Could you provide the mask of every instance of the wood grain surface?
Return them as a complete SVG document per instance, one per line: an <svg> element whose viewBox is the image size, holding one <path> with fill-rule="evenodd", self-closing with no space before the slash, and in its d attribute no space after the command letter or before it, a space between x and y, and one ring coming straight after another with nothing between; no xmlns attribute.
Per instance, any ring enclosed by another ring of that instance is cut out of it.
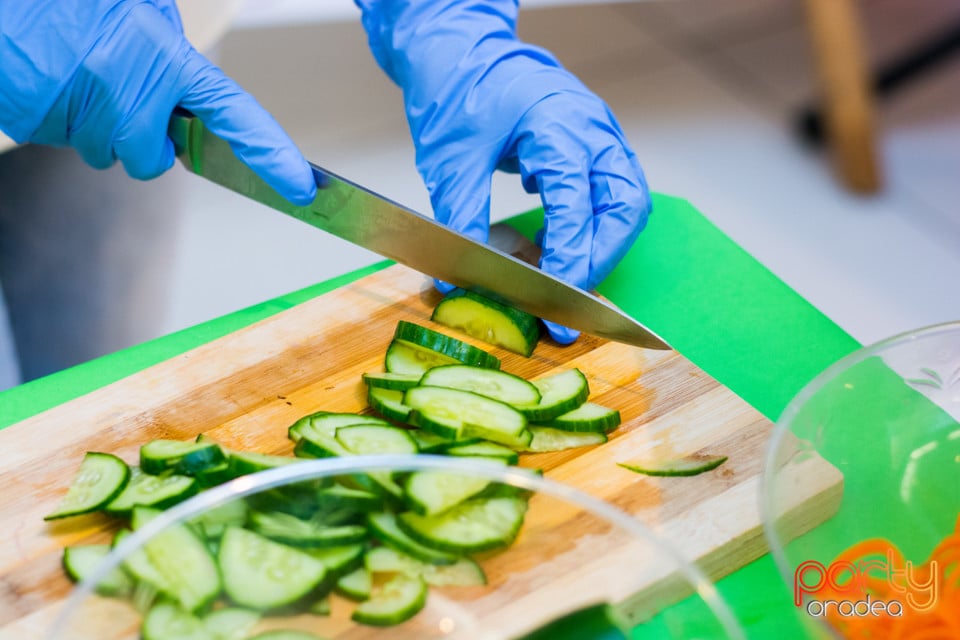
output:
<svg viewBox="0 0 960 640"><path fill-rule="evenodd" d="M439 297L425 277L402 266L393 266L5 429L0 438L0 639L42 638L71 587L59 564L66 545L108 540L118 523L101 514L48 524L41 519L58 504L86 451L107 451L135 464L140 444L155 438L191 439L204 432L231 448L290 455L287 427L301 416L320 410L368 413L361 373L382 370L383 356L398 320L405 319L438 329L496 353L504 370L530 379L576 365L589 377L591 400L620 410L624 422L602 446L522 456L521 466L543 469L547 477L573 486L636 516L717 579L766 552L757 505L762 456L772 424L750 406L676 352L643 350L586 336L567 348L543 340L531 358L510 354L431 323L428 316ZM484 637L505 637L577 605L603 599L622 601L637 621L690 592L670 558L650 542L638 542L572 506L535 495L521 536L507 552L489 554L481 560L491 583L485 588L431 590L429 608L414 620L377 637L433 638L454 620L458 631L483 628ZM800 530L823 520L837 508L842 484L838 473L821 461L811 460L811 471L821 482L795 497L794 520ZM730 460L712 472L689 478L652 478L624 470L615 463L694 454L726 454ZM137 617L124 602L104 600L90 603L72 638L135 637ZM316 630L329 637L358 638L373 634L350 623L347 602L336 600L333 613Z"/></svg>

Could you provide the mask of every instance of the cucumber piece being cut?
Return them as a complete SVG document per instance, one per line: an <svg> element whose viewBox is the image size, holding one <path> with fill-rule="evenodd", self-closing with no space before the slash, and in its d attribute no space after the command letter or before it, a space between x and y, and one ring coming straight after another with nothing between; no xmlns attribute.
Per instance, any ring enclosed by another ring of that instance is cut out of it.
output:
<svg viewBox="0 0 960 640"><path fill-rule="evenodd" d="M48 521L97 511L106 506L118 496L129 483L131 472L129 467L119 458L111 454L92 452L87 452L64 497L56 510L43 518Z"/></svg>
<svg viewBox="0 0 960 640"><path fill-rule="evenodd" d="M474 436L510 445L522 441L528 423L520 412L507 404L467 391L437 387L419 386L405 392L404 403L412 408L410 420L414 425L443 437L453 439Z"/></svg>
<svg viewBox="0 0 960 640"><path fill-rule="evenodd" d="M144 472L155 475L170 471L180 474L191 475L209 468L214 467L226 461L226 456L218 444L208 440L197 442L158 439L149 442L140 448L140 467Z"/></svg>
<svg viewBox="0 0 960 640"><path fill-rule="evenodd" d="M711 455L695 455L687 457L660 461L644 462L616 463L621 467L637 473L652 476L694 476L717 468L727 460L727 456Z"/></svg>
<svg viewBox="0 0 960 640"><path fill-rule="evenodd" d="M391 626L408 620L418 613L425 605L428 591L426 582L419 576L413 576L406 574L398 574L387 582L373 590L369 599L359 605L354 611L351 617L355 622L373 626Z"/></svg>
<svg viewBox="0 0 960 640"><path fill-rule="evenodd" d="M462 331L468 335L492 345L498 346L527 357L531 355L540 337L540 327L538 319L534 316L473 292L462 289L454 289L434 309L431 319L439 324Z"/></svg>
<svg viewBox="0 0 960 640"><path fill-rule="evenodd" d="M105 510L110 513L118 515L128 514L136 506L145 506L161 509L166 508L196 494L199 489L197 479L187 476L174 474L170 475L156 476L145 473L138 467L131 467L130 472L130 478L122 492L106 505Z"/></svg>
<svg viewBox="0 0 960 640"><path fill-rule="evenodd" d="M490 498L472 498L435 516L423 516L413 512L406 512L397 516L397 523L402 531L421 544L447 552L461 554L478 552L499 548L510 544L516 536L522 524L527 506L526 501L518 497L505 496Z"/></svg>
<svg viewBox="0 0 960 640"><path fill-rule="evenodd" d="M392 341L387 350L385 361L385 370L394 373L421 374L433 367L448 364L463 364L480 367L498 369L500 365L499 359L487 352L464 342L414 323L399 321Z"/></svg>
<svg viewBox="0 0 960 640"><path fill-rule="evenodd" d="M495 369L487 369L462 365L447 365L432 368L423 375L420 381L420 386L442 387L473 392L513 406L535 405L540 402L541 395L536 386L520 377Z"/></svg>
<svg viewBox="0 0 960 640"><path fill-rule="evenodd" d="M421 376L415 373L378 372L376 373L366 373L362 374L362 378L368 387L403 391L419 384Z"/></svg>
<svg viewBox="0 0 960 640"><path fill-rule="evenodd" d="M573 432L533 425L529 429L533 437L524 450L530 452L547 452L558 451L585 446L594 446L608 442L606 434L595 432Z"/></svg>
<svg viewBox="0 0 960 640"><path fill-rule="evenodd" d="M616 428L621 422L619 411L590 402L586 402L574 410L561 415L551 420L543 422L542 426L573 432L587 432L606 433Z"/></svg>
<svg viewBox="0 0 960 640"><path fill-rule="evenodd" d="M65 547L63 555L63 565L66 572L72 581L79 582L85 578L104 560L111 550L111 544L90 544ZM132 591L133 583L131 577L120 568L115 568L95 585L96 593L106 596L126 596Z"/></svg>
<svg viewBox="0 0 960 640"><path fill-rule="evenodd" d="M224 534L218 556L218 563L227 595L238 605L261 611L275 609L293 604L311 593L323 580L326 574L326 567L323 562L306 553L243 529L230 527Z"/></svg>
<svg viewBox="0 0 960 640"><path fill-rule="evenodd" d="M538 403L517 407L529 421L537 423L550 420L574 410L586 402L589 395L589 388L586 376L578 369L574 368L541 378L529 381L539 390L541 396Z"/></svg>

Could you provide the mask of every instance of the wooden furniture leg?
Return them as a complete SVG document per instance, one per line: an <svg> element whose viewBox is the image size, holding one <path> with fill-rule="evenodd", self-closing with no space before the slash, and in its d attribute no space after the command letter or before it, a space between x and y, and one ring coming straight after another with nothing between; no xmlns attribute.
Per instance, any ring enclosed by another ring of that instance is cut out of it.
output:
<svg viewBox="0 0 960 640"><path fill-rule="evenodd" d="M855 0L805 0L808 20L824 107L826 131L838 178L847 188L860 193L872 193L879 189L882 181L877 156L873 105L863 40Z"/></svg>

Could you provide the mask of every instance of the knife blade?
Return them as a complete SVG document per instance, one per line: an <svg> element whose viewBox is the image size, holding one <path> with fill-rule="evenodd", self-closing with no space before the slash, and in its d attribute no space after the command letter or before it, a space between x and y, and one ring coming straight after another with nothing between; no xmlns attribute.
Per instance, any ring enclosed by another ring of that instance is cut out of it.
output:
<svg viewBox="0 0 960 640"><path fill-rule="evenodd" d="M169 131L178 157L188 170L244 196L427 275L496 299L541 318L606 339L650 349L671 349L663 339L609 303L494 248L472 239L348 180L311 163L319 193L310 205L302 207L291 204L238 159L226 142L208 130L198 118L174 114Z"/></svg>

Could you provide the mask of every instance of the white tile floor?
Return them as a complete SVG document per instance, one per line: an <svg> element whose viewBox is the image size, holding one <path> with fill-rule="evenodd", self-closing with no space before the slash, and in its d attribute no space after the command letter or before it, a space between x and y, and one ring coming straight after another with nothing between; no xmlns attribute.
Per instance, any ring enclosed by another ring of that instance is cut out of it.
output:
<svg viewBox="0 0 960 640"><path fill-rule="evenodd" d="M800 0L674 0L526 9L519 24L523 37L548 47L613 107L641 160L653 190L686 197L735 240L860 341L870 342L901 331L960 317L960 56L882 104L880 114L887 188L871 199L849 195L835 183L824 159L800 145L789 129L792 110L813 94L813 75ZM247 15L221 45L221 65L271 109L311 159L419 210L429 211L428 198L415 170L399 94L371 60L358 19L262 27L262 12ZM315 283L379 258L194 179L177 262L175 294L168 323L170 331ZM873 0L863 3L872 59L886 60L960 12L956 0ZM507 176L495 180L494 217L499 219L537 204Z"/></svg>

